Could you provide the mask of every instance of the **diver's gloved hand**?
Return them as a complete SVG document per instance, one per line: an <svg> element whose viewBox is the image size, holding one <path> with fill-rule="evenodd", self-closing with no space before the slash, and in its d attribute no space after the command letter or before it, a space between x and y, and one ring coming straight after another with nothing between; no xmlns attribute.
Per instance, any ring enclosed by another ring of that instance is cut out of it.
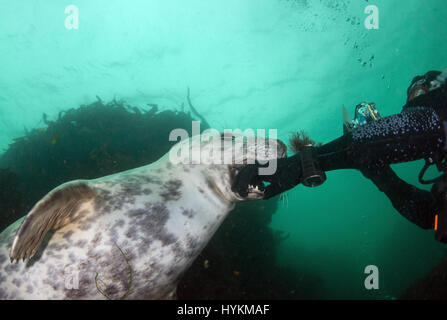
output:
<svg viewBox="0 0 447 320"><path fill-rule="evenodd" d="M264 165L258 164L250 164L243 167L236 177L232 186L233 192L236 192L243 197L247 196L248 192L248 185L257 185L262 181L268 182L271 184L264 190L264 200L271 198L294 187L300 183L302 171L299 153L298 153L293 156L286 158L277 159L277 170L271 175L259 175L259 168L268 166L268 163Z"/></svg>

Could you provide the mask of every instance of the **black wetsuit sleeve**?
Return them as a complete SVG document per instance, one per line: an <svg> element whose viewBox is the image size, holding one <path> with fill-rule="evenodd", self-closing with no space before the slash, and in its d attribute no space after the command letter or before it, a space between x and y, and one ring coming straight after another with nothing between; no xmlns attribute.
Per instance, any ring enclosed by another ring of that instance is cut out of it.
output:
<svg viewBox="0 0 447 320"><path fill-rule="evenodd" d="M325 171L350 168L374 170L382 168L390 164L405 162L431 157L445 146L445 135L443 127L443 122L435 109L423 107L413 107L405 109L402 113L383 118L357 128L341 137L329 143L317 148L318 158L321 168Z"/></svg>
<svg viewBox="0 0 447 320"><path fill-rule="evenodd" d="M400 179L389 166L391 164L411 161L431 157L446 147L446 138L444 122L447 118L447 84L443 87L416 98L404 106L402 113L383 118L360 127L329 143L317 148L319 163L322 169L326 171L351 168L358 169L377 186L380 190L386 194L400 214L420 227L426 229L432 229L434 221L434 215L439 209L439 203L433 193L415 187Z"/></svg>
<svg viewBox="0 0 447 320"><path fill-rule="evenodd" d="M420 189L407 183L399 178L396 174L388 165L378 170L369 170L363 169L361 170L362 174L373 182L377 186L379 190L385 193L392 203L393 207L404 217L413 223L424 229L432 229L434 225L434 216L439 208L435 197L432 192Z"/></svg>

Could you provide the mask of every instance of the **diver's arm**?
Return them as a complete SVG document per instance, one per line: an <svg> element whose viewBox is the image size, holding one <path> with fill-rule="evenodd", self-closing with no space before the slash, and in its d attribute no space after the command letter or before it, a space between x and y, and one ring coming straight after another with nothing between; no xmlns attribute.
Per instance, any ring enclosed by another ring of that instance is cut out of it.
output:
<svg viewBox="0 0 447 320"><path fill-rule="evenodd" d="M417 188L407 183L398 177L394 171L388 165L378 170L370 170L362 169L361 171L364 176L372 181L377 186L380 191L384 192L391 201L394 208L404 217L413 223L424 229L431 229L433 228L435 212L439 209L436 199L433 193L428 191Z"/></svg>
<svg viewBox="0 0 447 320"><path fill-rule="evenodd" d="M406 105L402 113L383 118L359 127L337 139L320 147L315 147L317 161L322 170L327 171L342 169L363 169L376 170L391 164L411 161L430 157L446 147L446 136L442 119L447 119L447 83L444 86L436 90L416 98ZM291 157L279 160L278 170L274 175L276 179L266 190L266 199L270 198L295 186L301 181L301 164L299 153ZM241 179L236 179L232 187L234 191L243 192L257 173L257 165L248 165L240 173ZM281 183L287 179L285 186ZM264 181L269 180L262 176Z"/></svg>
<svg viewBox="0 0 447 320"><path fill-rule="evenodd" d="M379 168L389 164L411 161L426 158L445 147L446 139L443 123L447 118L447 82L439 88L418 97L408 102L403 108L403 112L366 124L355 129L351 132L323 146L318 149L320 164L323 170L327 171L346 168Z"/></svg>
<svg viewBox="0 0 447 320"><path fill-rule="evenodd" d="M402 113L383 118L359 127L337 139L320 147L315 147L315 157L320 168L324 171L343 169L356 169L377 170L390 164L410 161L427 158L444 148L446 139L441 119L433 108L411 108ZM258 165L248 165L244 167L234 181L232 189L240 194L245 194L249 185L255 178L272 183L266 188L264 200L270 198L295 186L300 183L303 174L300 152L293 156L278 160L277 171L271 176L258 176Z"/></svg>
<svg viewBox="0 0 447 320"><path fill-rule="evenodd" d="M433 108L427 108L413 107L401 113L380 119L357 128L341 137L316 149L320 166L325 171L341 169L359 169L363 168L372 169L381 168L389 164L405 162L427 158L444 148L446 139L443 126L443 122Z"/></svg>
<svg viewBox="0 0 447 320"><path fill-rule="evenodd" d="M413 223L424 229L433 229L434 215L438 205L432 192L419 189L400 179L388 165L431 157L445 147L445 139L443 122L433 108L407 108L404 112L389 117L383 118L355 129L350 133L317 149L320 167L326 171L347 168L360 169L362 173L374 183L391 201L395 209L404 217Z"/></svg>

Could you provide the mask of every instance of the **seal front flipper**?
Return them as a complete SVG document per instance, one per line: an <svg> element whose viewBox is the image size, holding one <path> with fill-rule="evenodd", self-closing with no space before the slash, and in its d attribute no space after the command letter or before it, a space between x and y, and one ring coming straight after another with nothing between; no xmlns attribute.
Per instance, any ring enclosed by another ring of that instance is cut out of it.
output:
<svg viewBox="0 0 447 320"><path fill-rule="evenodd" d="M22 259L30 258L34 255L43 239L49 230L55 230L73 222L84 213L93 212L92 205L91 205L96 193L94 189L90 187L87 181L79 180L63 184L50 192L33 207L22 223L15 237L10 253L11 262Z"/></svg>

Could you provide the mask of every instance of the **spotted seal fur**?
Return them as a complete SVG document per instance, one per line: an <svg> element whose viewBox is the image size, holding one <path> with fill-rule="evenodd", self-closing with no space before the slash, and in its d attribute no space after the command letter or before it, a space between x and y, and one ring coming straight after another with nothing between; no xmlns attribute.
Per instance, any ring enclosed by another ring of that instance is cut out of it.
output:
<svg viewBox="0 0 447 320"><path fill-rule="evenodd" d="M193 152L194 141L200 145L202 157L205 161L199 164L172 163L168 153L156 162L146 166L92 180L78 180L65 183L50 192L32 208L28 215L11 225L0 234L0 299L165 299L174 298L178 280L205 246L236 202L263 198L262 192L253 187L245 198L231 191L232 180L239 166L234 156L231 164L217 164L211 160L211 142L203 142L198 135L179 143L173 147L189 146ZM210 138L233 141L220 149L220 155L226 156L231 152L244 151L243 160L268 160L286 156L286 146L277 139L259 140L237 145L234 141L235 135L218 134Z"/></svg>

